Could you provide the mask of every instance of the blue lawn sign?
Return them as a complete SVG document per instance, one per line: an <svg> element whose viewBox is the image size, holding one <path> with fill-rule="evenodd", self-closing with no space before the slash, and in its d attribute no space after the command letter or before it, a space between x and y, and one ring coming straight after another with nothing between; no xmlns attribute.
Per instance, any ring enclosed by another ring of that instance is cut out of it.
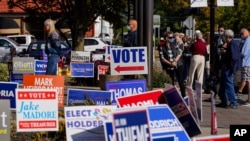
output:
<svg viewBox="0 0 250 141"><path fill-rule="evenodd" d="M12 70L10 73L10 82L15 82L19 84L23 84L23 74L13 74Z"/></svg>
<svg viewBox="0 0 250 141"><path fill-rule="evenodd" d="M48 61L40 60L35 60L35 74L46 74L47 62Z"/></svg>
<svg viewBox="0 0 250 141"><path fill-rule="evenodd" d="M177 117L176 117L172 111L169 107L169 106L165 104L161 104L161 105L152 106L148 107L149 116L150 126L150 133L151 131L153 141L190 141L190 139L184 128L181 124Z"/></svg>
<svg viewBox="0 0 250 141"><path fill-rule="evenodd" d="M111 92L107 91L96 90L78 89L70 89L69 87L68 92L67 106L68 105L70 106L75 105L83 105L83 103L87 100L93 100L96 104L97 105L110 105L110 102Z"/></svg>
<svg viewBox="0 0 250 141"><path fill-rule="evenodd" d="M115 138L113 130L113 126L112 122L105 122L104 125L105 141L115 141Z"/></svg>
<svg viewBox="0 0 250 141"><path fill-rule="evenodd" d="M117 105L116 99L119 97L121 97L131 95L142 93L147 91L146 82L145 78L140 80L137 80L121 81L110 82L106 82L106 90L111 92L111 101L113 105Z"/></svg>
<svg viewBox="0 0 250 141"><path fill-rule="evenodd" d="M71 62L70 65L71 77L94 77L94 63L90 63L76 62Z"/></svg>
<svg viewBox="0 0 250 141"><path fill-rule="evenodd" d="M136 109L123 110L119 111L114 111L113 114L113 127L116 140L117 141L125 141L123 140L131 141L135 140L140 141L151 141L151 138L149 128L149 121L148 117L147 110L146 108L139 108L141 109L136 108ZM132 133L134 134L129 134Z"/></svg>
<svg viewBox="0 0 250 141"><path fill-rule="evenodd" d="M16 91L15 91L18 87L18 83L14 82L0 82L0 99L9 99L10 101L10 107L12 108L16 108Z"/></svg>
<svg viewBox="0 0 250 141"><path fill-rule="evenodd" d="M177 117L182 124L189 136L192 137L196 135L201 134L201 130L195 119L191 113L183 99L176 88L177 87L174 87L170 89L163 92L163 96L164 96L166 102L172 110L173 112Z"/></svg>

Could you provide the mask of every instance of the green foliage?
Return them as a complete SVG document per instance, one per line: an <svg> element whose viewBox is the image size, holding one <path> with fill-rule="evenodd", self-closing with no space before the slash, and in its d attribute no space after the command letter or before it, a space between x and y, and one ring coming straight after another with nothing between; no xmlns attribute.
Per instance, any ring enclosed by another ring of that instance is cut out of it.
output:
<svg viewBox="0 0 250 141"><path fill-rule="evenodd" d="M9 73L7 64L0 63L0 81L8 81L9 79Z"/></svg>
<svg viewBox="0 0 250 141"><path fill-rule="evenodd" d="M152 84L154 88L162 88L166 87L164 85L164 83L172 84L171 78L170 78L168 74L166 74L166 72L162 70L156 69L154 69L153 72L153 84Z"/></svg>

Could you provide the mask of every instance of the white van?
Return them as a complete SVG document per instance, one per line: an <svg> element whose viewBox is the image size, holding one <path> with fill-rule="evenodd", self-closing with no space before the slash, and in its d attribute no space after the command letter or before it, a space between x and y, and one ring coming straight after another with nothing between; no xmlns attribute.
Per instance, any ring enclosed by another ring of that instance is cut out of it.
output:
<svg viewBox="0 0 250 141"><path fill-rule="evenodd" d="M11 35L7 36L7 37L15 41L19 44L24 46L28 46L31 42L35 41L35 36L33 35Z"/></svg>

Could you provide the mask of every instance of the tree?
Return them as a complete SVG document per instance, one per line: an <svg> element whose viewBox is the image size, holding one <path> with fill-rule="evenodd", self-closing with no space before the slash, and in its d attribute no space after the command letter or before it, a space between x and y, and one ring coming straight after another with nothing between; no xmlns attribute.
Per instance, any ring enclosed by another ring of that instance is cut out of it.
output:
<svg viewBox="0 0 250 141"><path fill-rule="evenodd" d="M112 23L114 28L115 27L123 23L122 16L120 13L122 13L126 6L126 0L9 0L8 4L10 8L18 7L19 8L26 12L30 16L26 19L33 19L32 22L36 21L42 25L42 23L46 18L50 18L58 21L60 20L66 22L68 27L71 29L71 33L73 41L73 50L83 51L84 45L84 38L85 34L90 26L94 23L96 18L101 15L104 19Z"/></svg>

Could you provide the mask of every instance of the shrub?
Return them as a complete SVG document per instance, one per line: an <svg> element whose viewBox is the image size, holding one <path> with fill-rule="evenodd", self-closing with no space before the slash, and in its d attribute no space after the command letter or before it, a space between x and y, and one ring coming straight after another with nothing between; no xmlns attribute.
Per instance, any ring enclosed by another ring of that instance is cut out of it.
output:
<svg viewBox="0 0 250 141"><path fill-rule="evenodd" d="M6 64L0 63L0 81L9 81L9 76L8 65Z"/></svg>
<svg viewBox="0 0 250 141"><path fill-rule="evenodd" d="M172 81L169 75L168 74L167 75L165 71L157 69L158 68L154 68L153 71L153 84L152 84L154 88L162 88L166 87L164 85L164 83L172 84Z"/></svg>

